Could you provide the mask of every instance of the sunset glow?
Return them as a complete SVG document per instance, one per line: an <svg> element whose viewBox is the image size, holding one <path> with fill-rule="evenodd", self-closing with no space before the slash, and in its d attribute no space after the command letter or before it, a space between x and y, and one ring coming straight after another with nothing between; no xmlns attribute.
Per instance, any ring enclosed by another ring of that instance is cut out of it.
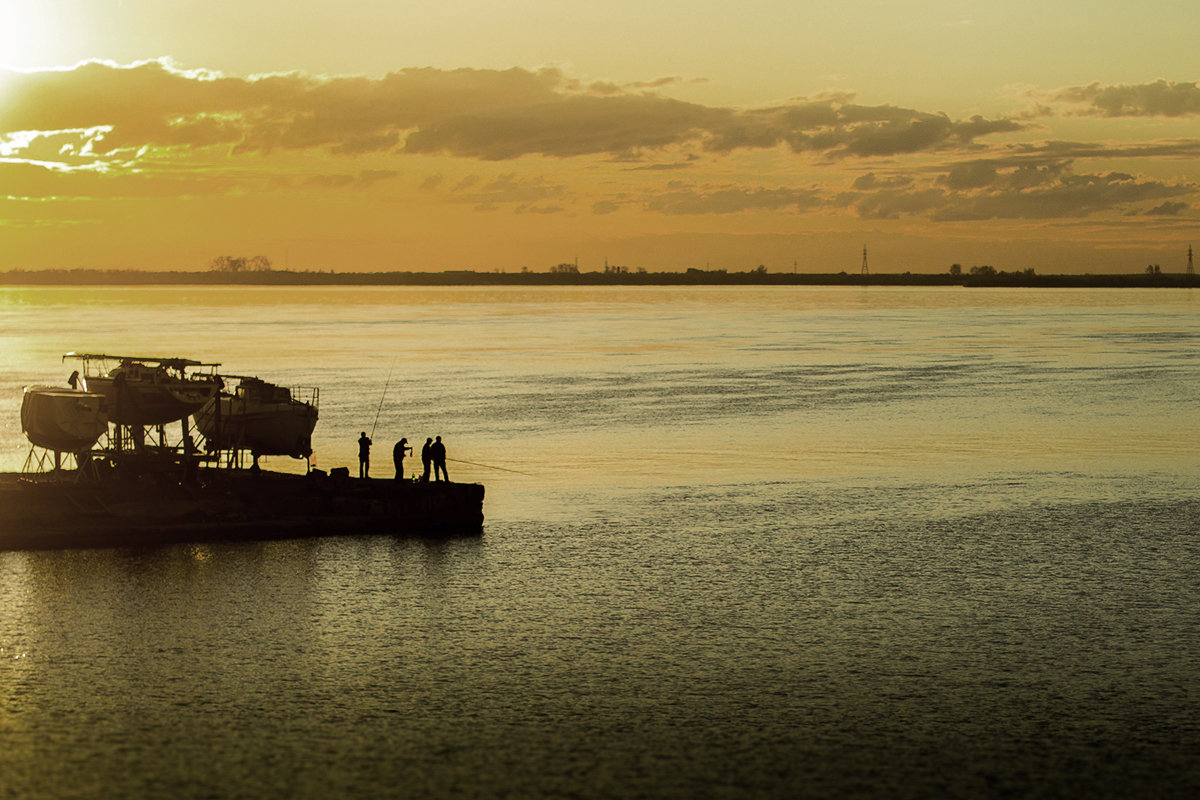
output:
<svg viewBox="0 0 1200 800"><path fill-rule="evenodd" d="M218 254L265 255L279 267L340 270L541 269L577 258L582 270L617 263L657 270L696 267L815 271L854 270L865 243L879 272L944 272L952 262L1053 272L1138 272L1152 262L1180 272L1196 236L1200 182L1200 94L1190 33L1200 15L1191 5L1158 0L1100 14L1084 3L790 3L762 0L734 6L672 1L654 5L450 2L433 7L368 0L346 3L193 2L48 0L37 4L6 2L0 65L0 269L74 268L201 269Z"/></svg>

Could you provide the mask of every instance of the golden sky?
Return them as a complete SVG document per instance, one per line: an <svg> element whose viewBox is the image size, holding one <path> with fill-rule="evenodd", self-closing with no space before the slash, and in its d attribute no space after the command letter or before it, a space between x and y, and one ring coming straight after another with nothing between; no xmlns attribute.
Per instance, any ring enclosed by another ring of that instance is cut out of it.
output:
<svg viewBox="0 0 1200 800"><path fill-rule="evenodd" d="M219 255L267 255L279 268L337 270L545 269L576 258L584 271L616 263L655 270L695 267L856 272L866 245L875 272L942 272L953 263L1054 272L1137 272L1151 263L1182 272L1200 213L1199 4L1161 0L1112 7L1083 0L984 2L742 0L580 3L567 0L400 2L394 0L0 0L0 269L63 267L199 269Z"/></svg>

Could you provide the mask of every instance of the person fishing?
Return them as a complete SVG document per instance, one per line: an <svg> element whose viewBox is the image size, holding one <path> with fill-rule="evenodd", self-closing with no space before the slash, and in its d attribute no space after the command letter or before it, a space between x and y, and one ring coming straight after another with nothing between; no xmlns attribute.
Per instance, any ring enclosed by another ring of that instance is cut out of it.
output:
<svg viewBox="0 0 1200 800"><path fill-rule="evenodd" d="M396 471L395 480L404 480L404 469L403 464L406 454L411 454L413 451L411 447L407 445L407 438L402 438L394 445L393 452L393 459Z"/></svg>
<svg viewBox="0 0 1200 800"><path fill-rule="evenodd" d="M448 475L446 468L446 448L438 435L435 442L430 447L430 453L434 468L434 479L439 481L439 475L447 482L449 482Z"/></svg>
<svg viewBox="0 0 1200 800"><path fill-rule="evenodd" d="M360 478L364 478L368 477L369 469L370 448L373 441L367 435L365 431L362 431L358 440L359 450L359 470Z"/></svg>
<svg viewBox="0 0 1200 800"><path fill-rule="evenodd" d="M432 458L431 451L433 440L428 437L422 448L421 453L421 458L423 466L423 473L421 477L421 482L428 482L430 478L430 471Z"/></svg>

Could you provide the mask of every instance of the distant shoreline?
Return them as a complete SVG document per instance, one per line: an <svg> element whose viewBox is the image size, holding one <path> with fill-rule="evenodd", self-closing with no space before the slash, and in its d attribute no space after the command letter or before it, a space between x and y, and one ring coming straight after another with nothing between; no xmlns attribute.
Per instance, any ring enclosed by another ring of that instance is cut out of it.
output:
<svg viewBox="0 0 1200 800"><path fill-rule="evenodd" d="M1181 273L1087 274L1036 275L1031 271L968 275L912 273L893 274L809 273L730 272L722 270L690 270L683 272L480 272L464 270L434 272L328 272L273 270L236 272L212 271L155 271L84 269L58 270L17 270L0 273L0 286L484 286L758 286L930 286L1064 288L1187 288L1200 286L1198 275Z"/></svg>

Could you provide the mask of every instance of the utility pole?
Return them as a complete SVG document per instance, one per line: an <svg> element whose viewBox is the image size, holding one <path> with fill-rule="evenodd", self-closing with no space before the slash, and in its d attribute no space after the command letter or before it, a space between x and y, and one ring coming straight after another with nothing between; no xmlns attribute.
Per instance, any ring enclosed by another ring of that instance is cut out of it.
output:
<svg viewBox="0 0 1200 800"><path fill-rule="evenodd" d="M1188 250L1188 255L1186 273L1188 275L1194 275L1193 252L1192 247L1193 246L1189 245Z"/></svg>
<svg viewBox="0 0 1200 800"><path fill-rule="evenodd" d="M862 276L869 276L868 262L867 249L864 244L863 251L861 273Z"/></svg>

